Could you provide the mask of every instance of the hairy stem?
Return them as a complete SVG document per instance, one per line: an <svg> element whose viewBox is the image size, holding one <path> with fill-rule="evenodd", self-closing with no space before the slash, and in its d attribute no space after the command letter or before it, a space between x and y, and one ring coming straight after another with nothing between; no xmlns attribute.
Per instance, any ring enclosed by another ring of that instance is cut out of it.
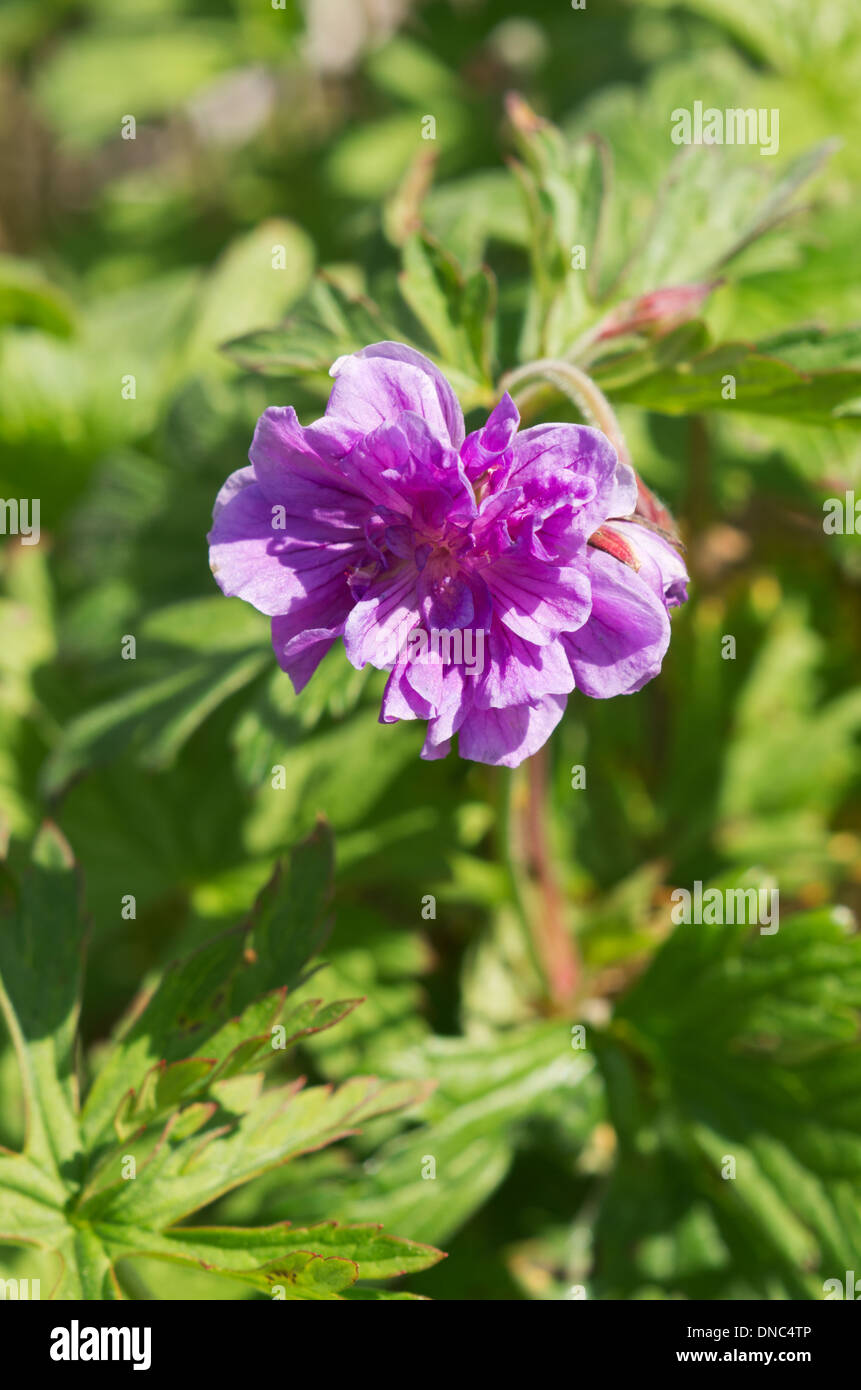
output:
<svg viewBox="0 0 861 1390"><path fill-rule="evenodd" d="M533 378L543 378L551 382L572 401L587 421L601 429L611 441L620 459L630 464L630 454L614 411L601 390L587 374L573 364L560 359L547 358L534 361L516 369L505 376L500 383L501 389L510 391L514 387Z"/></svg>

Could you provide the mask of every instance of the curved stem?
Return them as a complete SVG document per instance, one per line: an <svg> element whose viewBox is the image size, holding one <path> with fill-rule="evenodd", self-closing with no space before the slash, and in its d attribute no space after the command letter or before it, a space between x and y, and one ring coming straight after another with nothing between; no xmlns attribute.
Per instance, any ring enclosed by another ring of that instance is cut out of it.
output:
<svg viewBox="0 0 861 1390"><path fill-rule="evenodd" d="M574 403L587 421L601 429L613 444L620 459L630 464L630 455L615 413L605 395L589 376L573 364L560 359L545 358L529 363L510 372L500 382L501 389L510 390L518 384L537 377L549 380Z"/></svg>

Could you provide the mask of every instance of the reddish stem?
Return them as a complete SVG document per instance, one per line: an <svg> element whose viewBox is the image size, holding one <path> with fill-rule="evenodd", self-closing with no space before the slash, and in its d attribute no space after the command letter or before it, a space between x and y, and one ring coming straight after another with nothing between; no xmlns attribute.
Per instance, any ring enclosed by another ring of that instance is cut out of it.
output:
<svg viewBox="0 0 861 1390"><path fill-rule="evenodd" d="M564 897L557 878L550 848L547 809L549 785L547 748L543 748L527 762L528 800L524 808L523 827L529 870L537 891L535 895L536 910L532 912L531 926L536 949L542 964L549 996L553 1006L561 1010L570 1007L577 995L581 973L579 959L575 944L566 924Z"/></svg>

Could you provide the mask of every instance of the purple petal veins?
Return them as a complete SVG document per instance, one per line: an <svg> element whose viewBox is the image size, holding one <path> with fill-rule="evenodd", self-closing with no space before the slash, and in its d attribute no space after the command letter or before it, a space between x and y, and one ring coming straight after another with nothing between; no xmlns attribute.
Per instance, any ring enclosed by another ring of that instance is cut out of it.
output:
<svg viewBox="0 0 861 1390"><path fill-rule="evenodd" d="M520 431L517 407L505 394L483 426L467 436L458 400L442 373L422 354L399 343L383 342L338 360L330 370L335 382L324 418L304 428L291 408L269 408L259 420L249 454L251 465L232 473L217 496L209 539L211 568L224 594L240 596L271 617L276 658L300 691L339 636L353 665L389 670L380 721L427 720L424 759L445 757L456 733L463 758L514 767L541 747L559 722L572 689L600 698L636 691L659 672L670 638L669 609L687 599L685 566L676 548L643 513L636 476L601 432L588 426L547 424Z"/></svg>

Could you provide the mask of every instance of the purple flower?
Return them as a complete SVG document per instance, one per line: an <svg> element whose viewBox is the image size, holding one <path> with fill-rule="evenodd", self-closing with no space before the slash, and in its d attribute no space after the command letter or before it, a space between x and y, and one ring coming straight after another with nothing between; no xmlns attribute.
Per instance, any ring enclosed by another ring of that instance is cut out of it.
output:
<svg viewBox="0 0 861 1390"><path fill-rule="evenodd" d="M466 437L462 410L447 380L425 356L399 343L382 342L338 360L331 369L334 385L324 418L304 428L292 408L268 408L257 424L248 466L231 475L217 496L209 539L212 570L224 594L240 596L271 617L276 658L300 692L335 639L342 637L351 664L389 670L380 721L428 720L423 758L443 758L457 732L461 757L514 767L542 746L560 719L574 687L599 698L634 692L658 673L670 637L669 608L686 599L684 564L639 503L637 478L602 432L583 425L547 424L520 431L518 409L506 394L480 429Z"/></svg>

